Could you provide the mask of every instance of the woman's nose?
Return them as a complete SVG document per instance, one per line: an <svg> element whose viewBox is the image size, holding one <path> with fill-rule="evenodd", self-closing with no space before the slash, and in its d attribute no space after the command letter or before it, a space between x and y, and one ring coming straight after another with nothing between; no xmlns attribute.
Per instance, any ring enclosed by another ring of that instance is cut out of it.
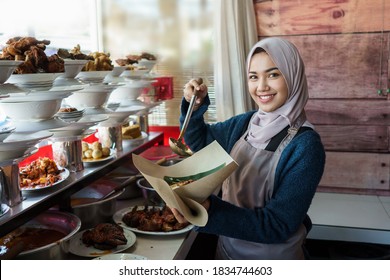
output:
<svg viewBox="0 0 390 280"><path fill-rule="evenodd" d="M260 79L259 82L257 89L258 92L262 92L270 90L270 87L268 85L266 80L264 79Z"/></svg>

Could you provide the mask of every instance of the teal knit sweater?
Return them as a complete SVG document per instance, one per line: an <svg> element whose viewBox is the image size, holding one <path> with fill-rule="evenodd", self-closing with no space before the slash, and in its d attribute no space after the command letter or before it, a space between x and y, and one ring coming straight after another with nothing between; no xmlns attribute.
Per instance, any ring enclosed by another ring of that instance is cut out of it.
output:
<svg viewBox="0 0 390 280"><path fill-rule="evenodd" d="M262 243L280 243L285 241L296 231L303 222L308 220L307 213L323 173L325 162L325 152L319 134L313 130L307 130L295 136L283 152L276 168L274 192L272 198L264 207L252 209L242 208L229 203L216 196L210 196L210 207L208 211L209 217L207 224L203 227L196 227L197 231L202 232ZM201 107L193 113L184 138L186 142L193 151L198 151L215 140L229 153L238 139L243 135L247 128L249 120L255 111L250 112L233 117L226 121L214 124L205 124L203 116L211 102L207 97ZM182 99L180 123L183 123L189 103Z"/></svg>

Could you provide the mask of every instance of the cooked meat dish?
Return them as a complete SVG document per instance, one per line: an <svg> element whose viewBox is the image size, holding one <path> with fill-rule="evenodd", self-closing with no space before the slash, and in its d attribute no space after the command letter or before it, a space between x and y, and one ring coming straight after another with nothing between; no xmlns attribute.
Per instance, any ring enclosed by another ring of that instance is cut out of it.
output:
<svg viewBox="0 0 390 280"><path fill-rule="evenodd" d="M178 222L169 208L165 206L161 209L156 207L145 207L139 210L136 205L131 211L127 213L123 216L122 220L127 226L131 227L136 228L143 231L159 231L166 232L178 230L182 229L190 223L180 223Z"/></svg>
<svg viewBox="0 0 390 280"><path fill-rule="evenodd" d="M83 233L82 237L82 241L85 245L94 247L101 250L107 250L115 248L119 245L123 245L127 244L127 238L125 237L123 228L118 225L109 223L101 223L97 225L92 229L87 230Z"/></svg>

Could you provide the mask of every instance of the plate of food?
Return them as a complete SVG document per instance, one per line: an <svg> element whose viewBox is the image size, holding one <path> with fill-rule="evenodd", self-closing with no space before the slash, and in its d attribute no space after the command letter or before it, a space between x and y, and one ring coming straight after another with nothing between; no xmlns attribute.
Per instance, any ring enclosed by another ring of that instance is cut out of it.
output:
<svg viewBox="0 0 390 280"><path fill-rule="evenodd" d="M97 163L104 162L110 160L114 158L116 154L115 150L111 149L110 150L110 154L107 156L103 156L99 158L87 158L83 157L82 159L83 163Z"/></svg>
<svg viewBox="0 0 390 280"><path fill-rule="evenodd" d="M135 141L143 140L148 137L148 134L146 132L142 131L140 125L136 124L134 125L126 126L122 127L122 137L124 140L128 140Z"/></svg>
<svg viewBox="0 0 390 280"><path fill-rule="evenodd" d="M111 159L116 155L116 151L107 147L103 147L103 145L98 141L96 141L92 143L84 142L83 140L82 145L82 161L85 163L97 163L107 161Z"/></svg>
<svg viewBox="0 0 390 280"><path fill-rule="evenodd" d="M193 225L188 223L184 224L181 224L177 221L168 207L150 206L136 206L122 209L116 212L113 217L114 222L124 228L132 231L133 232L151 235L160 235L162 236L183 234L193 229Z"/></svg>
<svg viewBox="0 0 390 280"><path fill-rule="evenodd" d="M68 169L60 167L51 159L45 157L43 158L39 158L26 165L27 166L20 167L19 173L20 181L20 189L23 191L33 191L50 188L61 183L69 177L70 173Z"/></svg>
<svg viewBox="0 0 390 280"><path fill-rule="evenodd" d="M72 254L84 257L97 257L110 254L118 253L127 249L134 245L136 238L135 234L131 231L115 224L107 223L100 223L93 228L81 231L72 237L69 244L69 250Z"/></svg>

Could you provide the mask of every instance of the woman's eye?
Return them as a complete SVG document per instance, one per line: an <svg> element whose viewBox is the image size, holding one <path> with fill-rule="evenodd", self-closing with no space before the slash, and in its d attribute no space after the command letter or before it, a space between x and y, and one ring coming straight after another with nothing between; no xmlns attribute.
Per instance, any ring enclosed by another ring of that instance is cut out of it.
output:
<svg viewBox="0 0 390 280"><path fill-rule="evenodd" d="M270 73L269 76L269 78L276 78L280 76L280 74L278 73L273 72L275 73Z"/></svg>
<svg viewBox="0 0 390 280"><path fill-rule="evenodd" d="M249 80L253 80L257 79L257 76L255 75L249 75Z"/></svg>

